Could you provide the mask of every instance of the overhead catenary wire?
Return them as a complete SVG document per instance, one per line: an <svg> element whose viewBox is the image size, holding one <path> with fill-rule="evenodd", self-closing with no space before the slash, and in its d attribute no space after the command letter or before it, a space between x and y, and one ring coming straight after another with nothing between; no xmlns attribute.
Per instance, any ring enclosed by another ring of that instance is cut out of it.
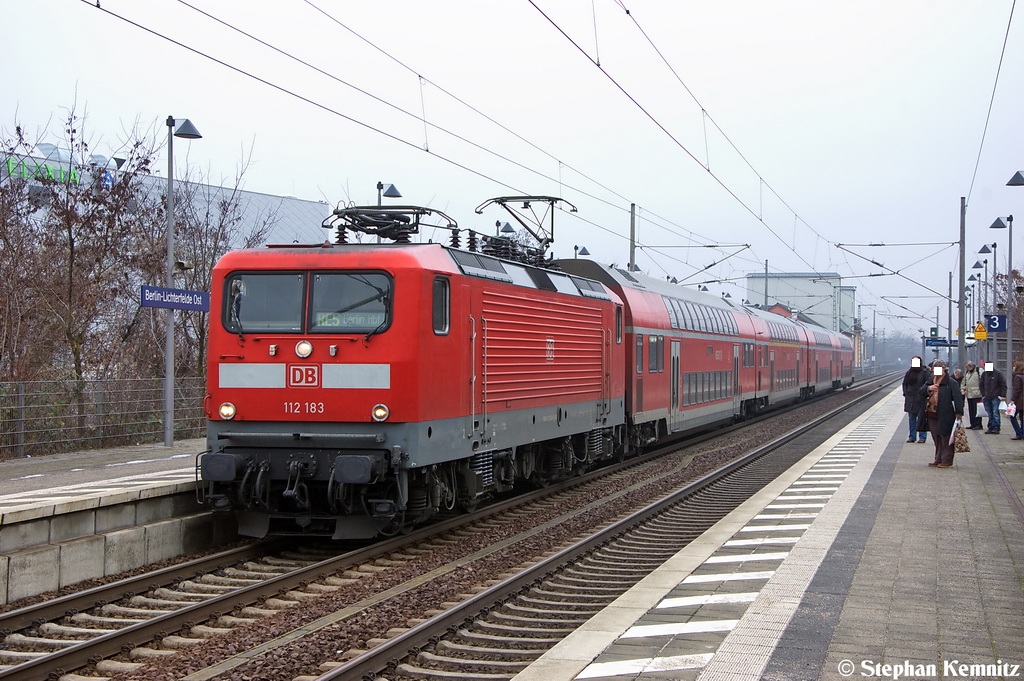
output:
<svg viewBox="0 0 1024 681"><path fill-rule="evenodd" d="M235 72L344 119L383 135L388 138L410 147L421 149L416 144L368 123L359 120L335 109L228 62L103 7L97 7L102 11L133 26ZM322 74L404 114L419 120L423 120L424 124L460 140L522 169L554 182L562 183L561 178L553 178L453 132L443 128L350 84L318 67L298 58L279 48L222 20L184 0L177 0L180 4L280 54ZM422 149L432 156L461 169L516 192L526 194L525 190L515 187L481 171L476 170L449 157ZM557 159L485 114L456 98L445 90L438 88L500 127L553 159ZM629 210L578 188L570 186L572 190L623 212ZM571 169L590 181L624 199L621 195L581 173L572 166L559 160L560 164ZM662 229L694 241L694 233L687 229L688 235L682 235L663 225L657 225ZM611 234L622 237L622 235L590 221L582 220ZM324 11L307 0L307 4L329 17ZM439 87L428 79L418 75L417 77L433 86ZM399 64L415 73L411 68L395 60ZM384 51L374 47L390 58L395 59ZM88 0L79 0L84 3L93 6ZM340 26L351 32L349 28L338 22ZM352 32L362 40L366 40Z"/></svg>
<svg viewBox="0 0 1024 681"><path fill-rule="evenodd" d="M364 122L342 113L333 108L285 88L258 76L252 74L240 67L232 65L223 60L218 59L198 49L193 48L186 45L180 41L174 40L154 30L150 29L135 22L108 11L106 12L152 34L165 39L183 48L191 51L198 55L211 60L221 65L278 90L283 93L292 96L359 125L376 132L410 147L420 149L443 161L477 176L496 183L513 191L524 193L521 189L514 187L507 183L499 181L489 173L482 172L457 161L454 159L433 153L410 141L401 138L375 126ZM688 234L682 235L674 231L670 225L678 227L675 223L667 219L648 209L640 214L641 219L649 222L656 227L681 236L688 239L699 243L699 240L704 238L697 235L693 231L687 230ZM495 152L481 145L477 145L469 140L465 140L470 144L474 144L477 148L481 148L503 160L535 173L539 176L557 183L561 185L565 184L561 177L553 178L517 162L507 156ZM573 167L552 155L547 155L556 160L559 164L559 168L565 166L582 177L609 191L617 196L624 199L624 197ZM775 237L792 251L797 254L806 265L813 270L820 270L821 268L813 266L788 244L764 221L763 217L756 216ZM425 129L428 123L432 129L440 130L446 134L454 135L457 138L466 139L449 130L446 130L435 124L427 121L425 115L408 114L424 122ZM625 210L625 208L593 195L579 188L570 185L566 185L569 189L573 190L602 202L619 210ZM581 221L619 238L625 238L622 234L592 221L586 220ZM434 82L423 76L417 74L417 78L419 78L421 83L427 83L432 87L438 87ZM529 142L519 135L515 136L533 147L545 153L540 147ZM656 247L640 245L643 250L645 247L648 253L654 251ZM749 262L755 262L741 256L736 261ZM481 114L497 125L501 125L500 123L482 113ZM692 266L675 258L668 257L672 260L688 266ZM312 3L307 0L307 4L321 11ZM741 201L746 209L753 214L753 211ZM795 215L795 219L808 224L801 218ZM504 129L513 134L506 126L500 126ZM771 187L765 183L769 190L775 193ZM182 2L183 5L191 7L188 3ZM711 119L716 128L718 128L717 124ZM81 0L84 2L88 4L88 0ZM573 216L575 218L580 220L579 216ZM760 265L760 258L756 264ZM716 177L716 181L722 182ZM708 244L709 248L714 245ZM416 73L411 68L411 72ZM383 55L387 53L382 51ZM378 97L378 101L382 101Z"/></svg>

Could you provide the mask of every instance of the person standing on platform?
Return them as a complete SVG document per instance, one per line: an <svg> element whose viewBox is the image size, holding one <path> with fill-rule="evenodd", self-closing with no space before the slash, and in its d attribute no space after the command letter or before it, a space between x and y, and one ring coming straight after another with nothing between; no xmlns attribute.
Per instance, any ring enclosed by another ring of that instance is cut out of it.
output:
<svg viewBox="0 0 1024 681"><path fill-rule="evenodd" d="M911 366L905 374L903 381L904 410L908 415L909 432L907 442L912 443L916 441L925 442L927 436L926 423L919 423L920 417L923 412L924 400L921 390L929 380L929 375L920 357L914 356L911 361Z"/></svg>
<svg viewBox="0 0 1024 681"><path fill-rule="evenodd" d="M948 372L944 362L936 359L933 365L933 373L932 380L922 388L921 394L925 400L925 413L935 446L934 460L929 466L947 468L953 466L954 452L950 440L956 419L963 419L963 398L959 384Z"/></svg>
<svg viewBox="0 0 1024 681"><path fill-rule="evenodd" d="M1008 416L1010 422L1015 432L1014 440L1024 440L1024 411L1024 361L1018 360L1013 363L1012 369L1013 375L1011 381L1011 403L1015 410L1013 414Z"/></svg>
<svg viewBox="0 0 1024 681"><path fill-rule="evenodd" d="M992 362L986 362L985 371L981 378L980 385L983 405L988 415L988 421L987 434L1000 434L1000 420L999 405L1001 401L1005 399L1007 386L1006 380L1002 373L996 369Z"/></svg>
<svg viewBox="0 0 1024 681"><path fill-rule="evenodd" d="M977 413L977 405L981 398L980 381L981 375L976 366L973 362L968 362L965 366L965 371L963 380L961 383L961 390L967 404L970 424L968 429L978 430L982 430L982 422Z"/></svg>

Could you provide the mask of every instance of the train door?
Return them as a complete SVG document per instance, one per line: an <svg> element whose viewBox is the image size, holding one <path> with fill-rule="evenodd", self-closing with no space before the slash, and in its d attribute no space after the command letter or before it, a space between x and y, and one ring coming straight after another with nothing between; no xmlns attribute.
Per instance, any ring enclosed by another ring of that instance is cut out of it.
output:
<svg viewBox="0 0 1024 681"><path fill-rule="evenodd" d="M762 392L762 371L764 351L766 349L761 345L755 345L756 357L755 361L756 365L756 379L755 394Z"/></svg>
<svg viewBox="0 0 1024 681"><path fill-rule="evenodd" d="M671 385L670 392L671 397L670 408L670 423L674 423L678 417L680 405L680 386L682 378L680 367L680 352L681 344L679 340L672 340L670 351L670 381Z"/></svg>
<svg viewBox="0 0 1024 681"><path fill-rule="evenodd" d="M734 414L739 414L741 407L742 397L740 389L740 366L741 346L738 344L734 344L732 380L732 386L733 410Z"/></svg>

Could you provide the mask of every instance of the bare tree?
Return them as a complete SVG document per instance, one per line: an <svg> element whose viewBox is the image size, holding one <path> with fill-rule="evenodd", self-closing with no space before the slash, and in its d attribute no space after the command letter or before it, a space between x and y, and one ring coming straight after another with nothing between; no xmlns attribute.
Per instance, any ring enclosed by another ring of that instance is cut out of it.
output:
<svg viewBox="0 0 1024 681"><path fill-rule="evenodd" d="M182 275L185 286L191 290L210 291L213 267L220 258L230 250L238 248L252 248L262 244L279 218L280 198L275 205L257 204L242 193L242 181L251 157L247 156L230 186L216 186L196 171L186 175L185 182L180 184L175 201L176 209L180 206L175 222L178 260L184 264ZM191 375L205 377L206 351L208 334L209 312L183 311L181 315L184 332L177 349L184 367L191 367Z"/></svg>

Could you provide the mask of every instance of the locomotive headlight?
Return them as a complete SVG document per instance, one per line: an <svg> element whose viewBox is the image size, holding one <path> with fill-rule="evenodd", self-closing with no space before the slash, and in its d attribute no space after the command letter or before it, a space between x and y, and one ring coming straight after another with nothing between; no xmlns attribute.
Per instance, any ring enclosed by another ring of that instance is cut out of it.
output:
<svg viewBox="0 0 1024 681"><path fill-rule="evenodd" d="M229 402L226 402L219 405L218 412L221 418L225 420L232 420L236 414L236 409L235 405Z"/></svg>
<svg viewBox="0 0 1024 681"><path fill-rule="evenodd" d="M371 411L371 416L375 422L383 422L389 417L390 411L386 405L382 404L376 404Z"/></svg>
<svg viewBox="0 0 1024 681"><path fill-rule="evenodd" d="M312 344L307 340L300 340L295 347L295 352L298 357L302 358L306 358L310 356L313 350Z"/></svg>

